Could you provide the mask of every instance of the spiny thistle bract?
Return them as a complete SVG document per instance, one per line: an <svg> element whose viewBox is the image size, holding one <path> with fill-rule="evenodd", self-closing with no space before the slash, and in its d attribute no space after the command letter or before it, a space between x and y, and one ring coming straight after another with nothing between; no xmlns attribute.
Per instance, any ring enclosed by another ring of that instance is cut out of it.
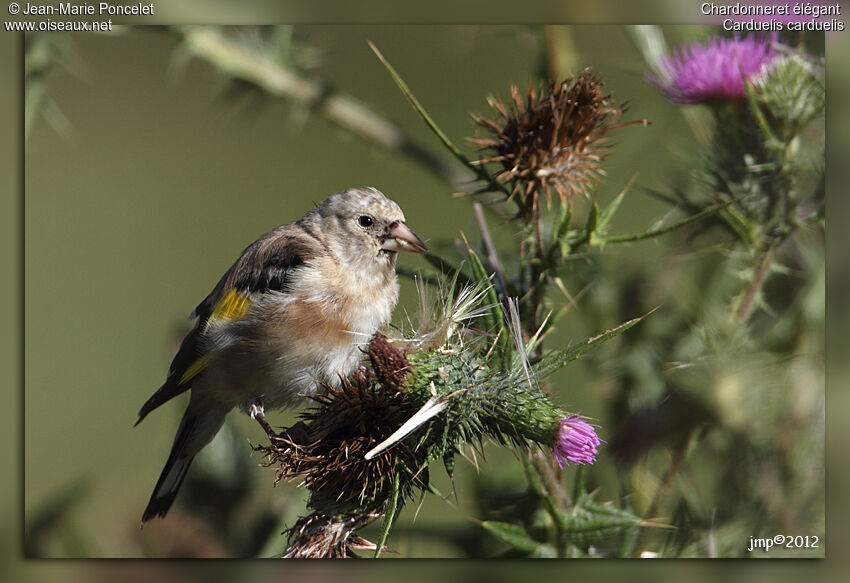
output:
<svg viewBox="0 0 850 583"><path fill-rule="evenodd" d="M825 94L823 65L801 52L795 51L784 55L774 61L770 69L764 74L757 77L753 82L754 94L765 112L767 121L779 140L787 141L797 136L824 108Z"/></svg>
<svg viewBox="0 0 850 583"><path fill-rule="evenodd" d="M316 405L302 414L303 420L271 440L270 445L254 448L267 456L267 465L276 467L276 480L298 478L312 492L307 506L312 513L289 530L290 546L285 556L351 556L354 548L370 548L368 543L354 534L356 529L385 515L388 525L407 497L428 487L430 463L441 459L451 472L454 456L465 444L479 445L487 438L513 446L554 448L553 463L593 463L599 441L591 427L553 405L535 381L535 376L547 376L588 348L619 333L635 320L579 346L543 358L537 365L529 365L519 344L510 339L507 324L491 336L467 325L469 318L496 317L505 322L500 304L484 305L490 283L484 282L462 291L453 300L451 290L443 290L444 307L432 312L452 323L434 322L425 328L425 334L392 340L378 334L368 346L369 365L315 399ZM583 439L567 440L564 433L565 423L580 428ZM441 339L435 339L434 330L445 331ZM501 364L512 363L507 370Z"/></svg>
<svg viewBox="0 0 850 583"><path fill-rule="evenodd" d="M542 196L550 205L552 189L556 192L562 204L576 194L587 194L602 173L602 161L606 154L606 132L629 124L614 125L625 108L615 106L610 94L603 91L604 83L588 67L576 77L549 86L545 91L528 86L524 100L517 86L511 86L511 101L507 103L492 96L487 101L498 116L495 120L473 115L477 123L493 134L494 138L471 138L471 143L493 152L478 160L476 164L499 163L504 167L496 176L497 181L510 184L512 197L516 197L523 215L527 217L540 207Z"/></svg>

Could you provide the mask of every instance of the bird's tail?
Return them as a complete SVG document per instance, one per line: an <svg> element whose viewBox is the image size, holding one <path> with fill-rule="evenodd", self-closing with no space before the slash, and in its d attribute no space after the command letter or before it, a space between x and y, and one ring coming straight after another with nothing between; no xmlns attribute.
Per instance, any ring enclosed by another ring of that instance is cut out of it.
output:
<svg viewBox="0 0 850 583"><path fill-rule="evenodd" d="M154 517L164 517L170 508L184 480L190 465L195 455L212 440L223 424L226 413L215 409L199 413L189 406L180 424L168 459L155 487L141 520L141 526Z"/></svg>

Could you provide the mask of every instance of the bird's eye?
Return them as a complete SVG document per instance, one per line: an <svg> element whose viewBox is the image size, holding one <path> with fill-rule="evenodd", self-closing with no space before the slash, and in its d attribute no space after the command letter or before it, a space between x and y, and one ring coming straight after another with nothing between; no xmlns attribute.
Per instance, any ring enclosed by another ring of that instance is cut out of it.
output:
<svg viewBox="0 0 850 583"><path fill-rule="evenodd" d="M358 218L358 222L361 227L367 228L372 226L374 222L372 218L373 217L371 217L367 215L363 215Z"/></svg>

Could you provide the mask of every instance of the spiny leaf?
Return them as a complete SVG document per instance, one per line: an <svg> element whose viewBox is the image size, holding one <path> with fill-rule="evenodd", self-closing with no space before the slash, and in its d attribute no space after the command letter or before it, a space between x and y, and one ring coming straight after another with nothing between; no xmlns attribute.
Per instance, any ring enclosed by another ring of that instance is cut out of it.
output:
<svg viewBox="0 0 850 583"><path fill-rule="evenodd" d="M629 180L623 189L605 209L605 210L600 213L596 229L600 233L604 233L615 213L616 213L624 199L625 195L637 177L637 173L635 173Z"/></svg>
<svg viewBox="0 0 850 583"><path fill-rule="evenodd" d="M455 463L456 463L455 456L456 451L454 448L450 448L449 450L444 453L442 457L444 465L446 472L450 479L453 479L454 475Z"/></svg>
<svg viewBox="0 0 850 583"><path fill-rule="evenodd" d="M557 252L560 251L562 259L570 254L570 246L566 239L572 220L572 210L571 205L568 200L566 203L561 205L561 209L559 217L554 226L553 233L553 237L548 254L548 258L551 263L555 260Z"/></svg>
<svg viewBox="0 0 850 583"><path fill-rule="evenodd" d="M748 249L753 249L755 244L747 220L741 212L735 207L731 206L723 209L718 213L720 216L738 236Z"/></svg>
<svg viewBox="0 0 850 583"><path fill-rule="evenodd" d="M623 531L641 526L653 526L639 517L626 511L614 507L610 505L584 500L567 512L562 512L563 518L561 523L568 538L579 546L584 547L607 539Z"/></svg>
<svg viewBox="0 0 850 583"><path fill-rule="evenodd" d="M533 368L535 373L541 378L545 378L569 362L576 359L593 348L620 334L635 325L652 312L653 310L646 314L628 321L614 328L605 331L599 335L594 337L588 338L584 343L568 347L564 349L551 352L540 360Z"/></svg>
<svg viewBox="0 0 850 583"><path fill-rule="evenodd" d="M507 335L504 329L504 316L499 299L493 286L489 285L485 296L490 307L484 314L484 319L487 327L487 331L493 334L500 334L499 343L503 345L507 343ZM492 276L487 271L477 254L467 245L467 251L474 280L483 281L489 280Z"/></svg>
<svg viewBox="0 0 850 583"><path fill-rule="evenodd" d="M696 222L717 212L735 203L740 202L740 199L734 199L707 208L702 211L666 227L655 228L647 232L625 235L621 235L609 237L601 237L596 240L596 244L600 245L638 241L652 238L669 233L683 227Z"/></svg>
<svg viewBox="0 0 850 583"><path fill-rule="evenodd" d="M509 545L513 548L528 553L534 553L541 544L529 535L525 528L519 525L504 522L494 521L484 521L480 523L482 527L503 542Z"/></svg>

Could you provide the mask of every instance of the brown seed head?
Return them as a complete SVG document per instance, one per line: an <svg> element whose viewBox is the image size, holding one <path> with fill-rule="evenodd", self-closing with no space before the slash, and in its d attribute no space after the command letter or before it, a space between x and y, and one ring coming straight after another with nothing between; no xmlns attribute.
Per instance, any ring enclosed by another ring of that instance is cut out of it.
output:
<svg viewBox="0 0 850 583"><path fill-rule="evenodd" d="M326 393L312 397L318 405L302 413L303 420L271 440L270 445L254 447L268 457L267 465L277 465L277 480L300 477L312 494L310 506L314 508L357 506L371 510L380 507L389 495L399 458L409 467L417 467L421 461L403 447L396 448L392 454L365 460L365 453L389 437L415 410L402 399L401 389L410 364L403 353L388 343L383 335L376 335L369 347L369 356L374 370L363 369L349 378L343 378L339 388L326 387Z"/></svg>
<svg viewBox="0 0 850 583"><path fill-rule="evenodd" d="M577 77L568 79L558 84L551 84L546 92L529 86L523 99L517 86L511 86L511 100L508 104L492 96L487 100L498 116L496 120L473 115L478 124L494 134L494 138L475 138L470 141L492 153L478 160L478 164L497 162L503 166L496 179L511 186L511 197L518 196L522 215L527 217L540 207L540 198L545 195L547 204L551 204L551 190L555 191L562 203L576 194L587 194L602 172L601 163L607 151L606 134L609 130L631 124L613 125L625 108L614 106L610 93L604 93L602 81L588 68Z"/></svg>

